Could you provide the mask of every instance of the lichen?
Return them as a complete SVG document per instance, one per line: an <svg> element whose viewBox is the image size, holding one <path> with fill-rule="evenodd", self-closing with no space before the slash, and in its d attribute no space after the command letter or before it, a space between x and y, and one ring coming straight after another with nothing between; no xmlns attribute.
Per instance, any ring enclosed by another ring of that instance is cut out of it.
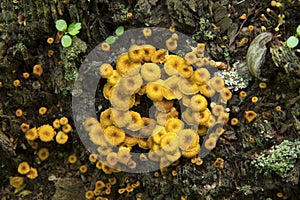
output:
<svg viewBox="0 0 300 200"><path fill-rule="evenodd" d="M243 63L241 63L237 62L233 64L233 66L230 71L223 70L217 72L217 75L222 77L224 79L226 87L231 90L236 91L246 88L248 86L250 79L251 81L251 76L247 71L247 66Z"/></svg>
<svg viewBox="0 0 300 200"><path fill-rule="evenodd" d="M261 155L251 162L259 171L260 173L262 172L266 175L272 173L273 173L281 177L283 180L288 181L288 178L291 176L289 172L293 169L297 160L300 156L300 141L297 140L295 141L284 140L281 144L270 147L272 148L268 151L266 151Z"/></svg>

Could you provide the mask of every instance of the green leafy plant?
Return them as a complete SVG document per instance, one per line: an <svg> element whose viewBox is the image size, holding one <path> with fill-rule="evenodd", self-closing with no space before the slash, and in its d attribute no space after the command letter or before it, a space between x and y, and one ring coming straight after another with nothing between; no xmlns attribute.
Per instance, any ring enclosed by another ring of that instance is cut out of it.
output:
<svg viewBox="0 0 300 200"><path fill-rule="evenodd" d="M105 42L109 44L113 44L118 38L120 36L124 33L124 27L122 26L120 26L115 30L114 35L108 36L105 41Z"/></svg>
<svg viewBox="0 0 300 200"><path fill-rule="evenodd" d="M297 37L300 37L300 26L299 24L296 30L296 35L292 36L289 37L286 42L287 47L291 48L295 48L299 43L299 38Z"/></svg>
<svg viewBox="0 0 300 200"><path fill-rule="evenodd" d="M57 30L63 32L64 32L64 36L61 39L61 43L63 47L68 47L72 45L72 37L70 36L74 36L77 35L80 31L81 27L81 23L72 23L68 26L66 21L62 19L60 19L56 21L55 25Z"/></svg>

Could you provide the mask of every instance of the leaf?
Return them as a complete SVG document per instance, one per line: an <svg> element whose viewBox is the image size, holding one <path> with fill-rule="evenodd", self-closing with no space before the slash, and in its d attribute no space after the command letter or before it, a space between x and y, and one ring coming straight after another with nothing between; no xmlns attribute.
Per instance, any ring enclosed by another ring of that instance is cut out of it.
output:
<svg viewBox="0 0 300 200"><path fill-rule="evenodd" d="M286 43L287 47L292 48L296 47L298 45L299 39L298 38L294 36L290 36L287 40Z"/></svg>
<svg viewBox="0 0 300 200"><path fill-rule="evenodd" d="M300 26L299 24L296 30L297 35L300 36Z"/></svg>
<svg viewBox="0 0 300 200"><path fill-rule="evenodd" d="M64 32L67 28L67 24L65 20L61 19L60 19L56 21L55 24L57 30L59 31L63 31Z"/></svg>
<svg viewBox="0 0 300 200"><path fill-rule="evenodd" d="M73 23L69 25L68 29L68 33L73 36L74 36L79 33L81 28L82 28L81 25L81 23Z"/></svg>
<svg viewBox="0 0 300 200"><path fill-rule="evenodd" d="M124 32L124 27L123 26L119 26L115 31L115 33L117 36L121 36Z"/></svg>
<svg viewBox="0 0 300 200"><path fill-rule="evenodd" d="M68 35L64 35L61 39L61 43L63 47L67 47L71 46L72 42L72 38Z"/></svg>
<svg viewBox="0 0 300 200"><path fill-rule="evenodd" d="M114 36L110 36L106 38L105 42L109 44L113 44L116 40L117 38Z"/></svg>

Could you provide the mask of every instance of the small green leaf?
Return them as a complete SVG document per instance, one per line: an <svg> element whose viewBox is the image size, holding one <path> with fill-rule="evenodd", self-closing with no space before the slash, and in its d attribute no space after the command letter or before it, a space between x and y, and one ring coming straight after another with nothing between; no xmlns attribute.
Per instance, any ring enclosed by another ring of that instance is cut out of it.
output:
<svg viewBox="0 0 300 200"><path fill-rule="evenodd" d="M299 24L296 30L297 35L300 36L300 26Z"/></svg>
<svg viewBox="0 0 300 200"><path fill-rule="evenodd" d="M73 23L69 25L68 29L68 33L73 36L74 36L79 33L79 32L81 28L81 23Z"/></svg>
<svg viewBox="0 0 300 200"><path fill-rule="evenodd" d="M114 36L110 36L106 38L105 42L109 44L113 44L116 40L117 38Z"/></svg>
<svg viewBox="0 0 300 200"><path fill-rule="evenodd" d="M297 46L299 41L299 39L298 38L294 36L291 36L287 39L286 44L289 48L293 48Z"/></svg>
<svg viewBox="0 0 300 200"><path fill-rule="evenodd" d="M67 24L65 20L61 19L60 19L56 21L55 24L57 30L60 31L65 31L67 28Z"/></svg>
<svg viewBox="0 0 300 200"><path fill-rule="evenodd" d="M121 36L124 32L124 27L123 26L119 26L115 31L115 33L117 36Z"/></svg>
<svg viewBox="0 0 300 200"><path fill-rule="evenodd" d="M64 35L61 39L61 43L63 47L67 47L71 46L72 42L72 38L68 35Z"/></svg>

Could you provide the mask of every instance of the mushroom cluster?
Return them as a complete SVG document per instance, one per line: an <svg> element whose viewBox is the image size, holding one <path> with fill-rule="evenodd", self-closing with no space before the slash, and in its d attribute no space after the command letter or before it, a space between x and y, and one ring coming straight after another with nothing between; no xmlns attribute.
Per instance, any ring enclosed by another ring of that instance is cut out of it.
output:
<svg viewBox="0 0 300 200"><path fill-rule="evenodd" d="M169 52L170 40L166 41L167 49L157 49L150 44L138 45L132 45L129 50L118 57L115 64L105 63L99 67L99 72L102 78L107 79L103 89L103 94L112 106L101 112L99 121L94 118L87 118L84 123L84 128L88 133L90 141L97 146L98 156L108 167L119 169L129 168L134 169L138 163L149 160L160 163L161 168L176 161L182 156L186 158L194 158L199 156L200 149L200 141L204 142L203 149L208 152L215 147L218 138L224 132L223 125L228 122L229 115L225 110L226 103L232 96L231 91L224 86L224 79L213 74L224 63L214 61L205 56L205 45L201 43L194 47L182 57ZM140 113L135 110L145 98L152 102L150 109ZM138 161L133 159L131 153L132 149L139 149L141 154ZM169 38L177 45L178 36L173 35Z"/></svg>

